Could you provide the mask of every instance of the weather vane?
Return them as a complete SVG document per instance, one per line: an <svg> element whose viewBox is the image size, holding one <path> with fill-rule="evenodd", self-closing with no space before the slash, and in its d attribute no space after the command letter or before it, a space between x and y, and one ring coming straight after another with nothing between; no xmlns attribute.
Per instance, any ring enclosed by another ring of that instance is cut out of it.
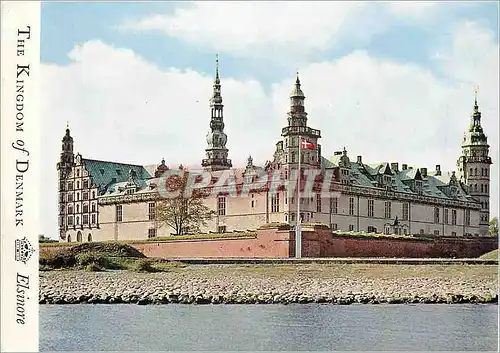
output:
<svg viewBox="0 0 500 353"><path fill-rule="evenodd" d="M479 88L479 85L476 84L474 87L475 102L476 101L477 101L478 92Z"/></svg>

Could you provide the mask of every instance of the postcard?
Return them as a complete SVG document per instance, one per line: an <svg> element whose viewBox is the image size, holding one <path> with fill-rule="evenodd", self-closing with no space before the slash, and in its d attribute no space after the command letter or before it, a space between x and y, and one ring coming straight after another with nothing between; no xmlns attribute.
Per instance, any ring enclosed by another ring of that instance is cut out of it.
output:
<svg viewBox="0 0 500 353"><path fill-rule="evenodd" d="M327 2L305 1L261 2L66 2L4 1L1 5L1 145L1 351L424 351L451 350L494 351L498 349L499 71L498 2Z"/></svg>

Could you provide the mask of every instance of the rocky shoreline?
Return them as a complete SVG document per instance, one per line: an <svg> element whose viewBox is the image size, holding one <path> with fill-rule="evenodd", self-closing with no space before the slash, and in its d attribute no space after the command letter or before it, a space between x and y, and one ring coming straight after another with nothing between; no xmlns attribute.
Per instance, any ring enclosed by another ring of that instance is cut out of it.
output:
<svg viewBox="0 0 500 353"><path fill-rule="evenodd" d="M397 278L388 277L376 278L367 276L355 277L309 276L305 275L274 277L233 273L220 270L214 274L192 271L146 273L136 273L128 271L87 272L81 271L49 271L40 273L40 283L39 304L115 304L124 303L144 305L177 303L184 304L281 304L304 303L360 304L441 303L455 304L470 303L498 303L498 287L496 278L490 276L485 278L473 277L431 277L413 276Z"/></svg>

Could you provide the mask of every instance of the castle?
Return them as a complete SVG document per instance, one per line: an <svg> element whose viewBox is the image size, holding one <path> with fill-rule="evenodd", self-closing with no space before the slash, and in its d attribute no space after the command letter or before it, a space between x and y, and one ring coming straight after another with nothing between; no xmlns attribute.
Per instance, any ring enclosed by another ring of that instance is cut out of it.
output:
<svg viewBox="0 0 500 353"><path fill-rule="evenodd" d="M334 230L399 234L418 234L454 236L483 236L488 235L490 170L489 144L481 126L481 117L476 94L470 123L462 142L462 152L457 162L457 171L443 172L438 164L433 171L396 163L365 164L361 156L351 160L345 148L330 158L323 157L320 144L321 132L308 126L301 83L298 76L290 95L290 106L287 116L288 124L283 128L272 159L263 166L255 166L250 156L246 168L232 170L239 181L260 171L282 170L286 178L298 169L300 157L301 169L315 169L322 175L333 175L331 190L338 192L334 196L326 198L318 194L300 196L300 219L305 222L325 223ZM74 142L68 127L62 141L62 150L57 168L59 175L59 240L67 242L144 239L170 235L172 230L159 226L155 216L159 178L169 169L164 160L154 168L143 166L88 159L74 153ZM239 197L215 195L202 201L215 212L215 217L200 232L230 232L257 228L266 223L275 222L297 224L297 195L283 190L272 192L268 189ZM224 128L223 105L218 60L210 105L211 117L207 139L206 158L201 161L201 167L212 174L213 180L232 167ZM300 150L300 139L304 139L313 147Z"/></svg>

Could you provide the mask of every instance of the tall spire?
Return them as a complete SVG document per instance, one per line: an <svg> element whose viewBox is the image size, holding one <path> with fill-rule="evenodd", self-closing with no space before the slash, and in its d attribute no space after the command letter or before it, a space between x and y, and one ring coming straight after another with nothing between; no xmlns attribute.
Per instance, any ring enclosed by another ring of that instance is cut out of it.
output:
<svg viewBox="0 0 500 353"><path fill-rule="evenodd" d="M474 88L474 104L473 111L471 115L471 123L469 129L470 132L484 133L481 125L481 112L480 112L477 99L478 99L478 91L479 87L476 85Z"/></svg>
<svg viewBox="0 0 500 353"><path fill-rule="evenodd" d="M226 148L227 136L224 132L223 111L219 67L219 57L217 53L216 58L216 69L213 87L213 93L210 102L211 117L210 120L210 129L206 137L207 141L206 158L202 160L202 166L209 170L218 170L229 169L231 166L231 160L227 159L228 153L228 149Z"/></svg>

